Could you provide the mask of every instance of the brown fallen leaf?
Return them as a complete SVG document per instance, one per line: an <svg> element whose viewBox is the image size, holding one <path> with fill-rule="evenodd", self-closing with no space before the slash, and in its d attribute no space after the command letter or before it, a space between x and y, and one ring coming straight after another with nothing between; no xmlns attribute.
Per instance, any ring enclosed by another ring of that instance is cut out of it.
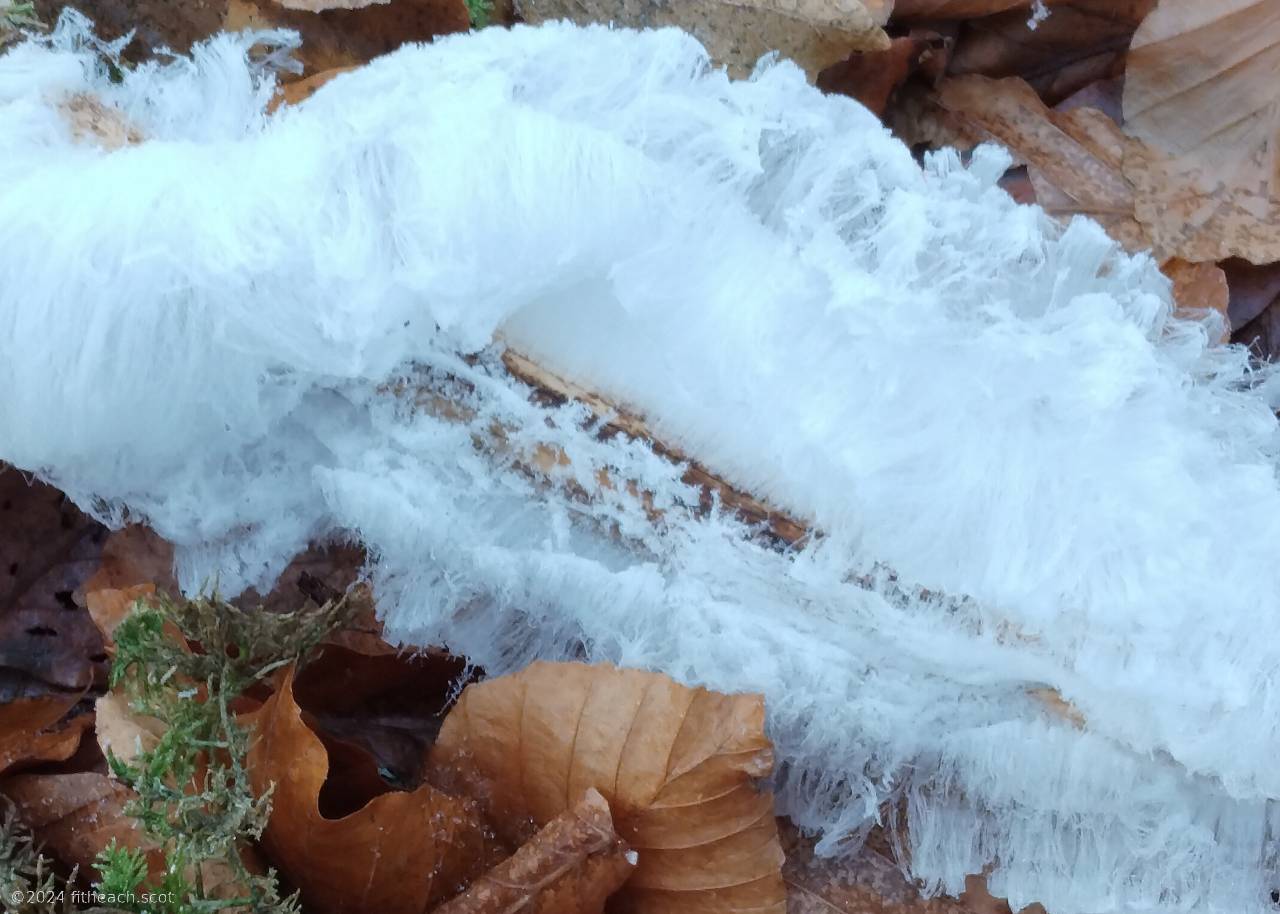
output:
<svg viewBox="0 0 1280 914"><path fill-rule="evenodd" d="M634 912L782 912L786 903L780 868L782 860L770 794L759 791L754 782L772 771L772 748L763 731L764 709L760 696L723 694L681 686L662 674L575 663L536 663L521 672L468 686L447 719L429 758L432 776L482 799L499 835L517 844L568 808L573 798L594 787L610 805L618 833L639 854L636 872L610 903L611 910Z"/></svg>
<svg viewBox="0 0 1280 914"><path fill-rule="evenodd" d="M285 9L299 10L317 13L335 9L352 10L357 10L373 5L389 3L393 0L276 0Z"/></svg>
<svg viewBox="0 0 1280 914"><path fill-rule="evenodd" d="M1250 259L1280 244L1280 209L1272 222L1257 216L1251 208L1262 198L1219 183L1207 189L1192 165L1168 157L1128 134L1102 112L1085 106L1057 112L1047 107L1025 81L1015 78L994 80L976 75L945 79L935 95L939 106L976 133L984 132L1008 147L1017 160L1027 164L1039 204L1052 215L1065 218L1079 213L1092 217L1130 251L1150 250L1161 263L1175 256L1192 263L1214 262L1234 254Z"/></svg>
<svg viewBox="0 0 1280 914"><path fill-rule="evenodd" d="M1033 21L1024 7L962 23L947 67L950 75L978 74L994 77L1023 76L1046 102L1053 105L1094 81L1120 75L1133 33L1154 5L1156 0L1068 0L1052 5L1052 14L1042 21Z"/></svg>
<svg viewBox="0 0 1280 914"><path fill-rule="evenodd" d="M352 71L356 66L341 66L319 72L301 80L286 83L279 87L275 96L268 107L268 113L273 112L282 106L299 104L311 96L321 87L335 77L343 73Z"/></svg>
<svg viewBox="0 0 1280 914"><path fill-rule="evenodd" d="M706 48L714 62L727 67L731 76L740 77L749 74L760 57L773 50L801 66L813 81L821 70L840 61L855 50L887 50L891 42L881 27L888 16L887 4L866 4L853 0L684 0L678 4L657 0L516 0L516 12L532 25L553 19L568 19L579 23L604 22L631 27L675 26L692 33Z"/></svg>
<svg viewBox="0 0 1280 914"><path fill-rule="evenodd" d="M62 9L69 6L81 11L94 23L96 34L105 40L114 40L132 32L135 38L125 47L123 56L130 61L145 59L164 46L180 53L186 53L193 43L204 39L218 31L221 0L73 0L35 0L36 12L45 23L55 23Z"/></svg>
<svg viewBox="0 0 1280 914"><path fill-rule="evenodd" d="M20 699L0 704L0 774L34 763L53 761L65 761L75 753L84 731L94 721L91 715L74 713L80 697L78 694L66 696L47 695L35 698Z"/></svg>
<svg viewBox="0 0 1280 914"><path fill-rule="evenodd" d="M1259 355L1273 359L1280 355L1280 263L1258 266L1239 259L1231 259L1221 263L1228 281L1230 295L1229 308L1233 330L1233 340L1248 346Z"/></svg>
<svg viewBox="0 0 1280 914"><path fill-rule="evenodd" d="M90 872L96 855L114 839L122 847L146 849L149 845L135 821L124 813L125 804L134 796L131 790L106 775L91 773L44 775L17 775L0 782L0 790L15 803L21 820L32 829L39 843L44 845L48 853L70 866L80 867L81 872ZM158 871L159 861L157 857L152 870Z"/></svg>
<svg viewBox="0 0 1280 914"><path fill-rule="evenodd" d="M122 761L131 762L141 753L153 749L167 728L159 719L141 714L135 711L122 691L116 689L99 698L95 704L95 733L98 744L105 758L110 753Z"/></svg>
<svg viewBox="0 0 1280 914"><path fill-rule="evenodd" d="M896 0L893 7L893 16L894 20L917 19L968 19L988 16L1008 10L1017 9L1025 10L1031 8L1032 0ZM1049 0L1049 5L1054 5L1062 0Z"/></svg>
<svg viewBox="0 0 1280 914"><path fill-rule="evenodd" d="M1280 260L1280 101L1276 93L1276 76L1280 69L1280 8L1271 0L1230 0L1209 4L1192 0L1163 0L1135 34L1128 61L1123 99L1126 131L1143 142L1126 161L1126 171L1139 191L1138 217L1153 224L1155 241L1192 262L1217 261L1234 255L1259 265Z"/></svg>
<svg viewBox="0 0 1280 914"><path fill-rule="evenodd" d="M1017 78L995 80L980 76L963 76L944 80L936 96L943 109L1006 145L1019 161L1026 162L1039 204L1051 215L1064 217L1083 213L1099 222L1111 236L1133 252L1152 247L1151 233L1135 216L1136 192L1122 171L1126 146L1131 142L1112 121L1090 108L1079 108L1060 113L1048 108L1024 80Z"/></svg>
<svg viewBox="0 0 1280 914"><path fill-rule="evenodd" d="M1176 257L1161 265L1161 271L1173 281L1173 298L1177 311L1181 316L1192 318L1197 317L1197 312L1216 311L1223 317L1224 331L1220 342L1230 338L1229 300L1230 296L1226 274L1218 265L1209 263L1191 263Z"/></svg>
<svg viewBox="0 0 1280 914"><path fill-rule="evenodd" d="M294 696L311 726L323 736L358 746L374 758L378 767L399 786L416 786L421 780L422 761L428 747L433 743L453 699L474 671L462 660L441 651L372 654L338 645L326 645L294 678Z"/></svg>
<svg viewBox="0 0 1280 914"><path fill-rule="evenodd" d="M411 792L388 792L372 798L358 810L338 819L325 818L318 803L331 764L321 740L307 725L293 695L293 670L288 670L277 691L250 719L257 730L247 758L253 789L260 794L274 785L271 816L261 844L271 859L301 891L309 909L319 912L376 911L392 914L419 914L453 894L488 865L492 849L476 804L425 785Z"/></svg>
<svg viewBox="0 0 1280 914"><path fill-rule="evenodd" d="M1280 8L1271 0L1162 0L1134 34L1126 71L1124 102L1126 129L1134 136L1172 155L1193 155L1204 164L1223 168L1252 158L1258 146L1266 147L1265 170L1256 177L1269 183L1274 192L1280 185L1280 101L1275 90L1280 69Z"/></svg>
<svg viewBox="0 0 1280 914"><path fill-rule="evenodd" d="M470 20L464 0L393 0L373 3L362 7L327 8L317 12L307 8L288 8L275 0L226 0L222 27L230 32L250 28L285 28L298 31L303 43L294 56L303 64L305 77L328 70L355 66L392 51L403 44L427 41L438 35L469 30Z"/></svg>
<svg viewBox="0 0 1280 914"><path fill-rule="evenodd" d="M100 563L94 572L84 583L82 589L86 594L98 590L120 590L149 584L156 590L174 593L178 590L174 570L174 547L149 528L141 525L131 525L110 533L103 544Z"/></svg>
<svg viewBox="0 0 1280 914"><path fill-rule="evenodd" d="M1280 301L1280 263L1257 266L1242 260L1233 259L1224 261L1221 265L1227 277L1230 291L1229 311L1233 328L1243 328Z"/></svg>
<svg viewBox="0 0 1280 914"><path fill-rule="evenodd" d="M596 790L588 790L576 804L550 821L533 838L512 855L475 880L463 894L438 907L433 914L501 914L518 911L530 914L600 914L608 897L624 884L635 865L614 829L608 804Z"/></svg>
<svg viewBox="0 0 1280 914"><path fill-rule="evenodd" d="M82 691L105 683L107 661L101 638L87 613L75 603L74 592L97 565L106 530L77 509L62 493L48 485L32 481L13 468L0 463L0 701L61 691Z"/></svg>
<svg viewBox="0 0 1280 914"><path fill-rule="evenodd" d="M923 30L913 30L911 34L893 38L889 47L881 51L856 52L843 61L825 69L818 77L817 84L823 91L843 94L854 98L878 116L883 115L894 93L909 77L932 59L946 56L944 41L937 33Z"/></svg>
<svg viewBox="0 0 1280 914"><path fill-rule="evenodd" d="M135 796L133 791L104 774L88 772L83 773L40 775L18 775L0 781L0 791L14 803L20 820L32 830L37 841L46 853L86 874L95 873L94 862L99 853L114 841L118 846L145 851L150 875L148 882L157 885L164 872L165 857L157 845L125 811L126 806ZM205 860L200 864L200 882L210 899L243 897L245 892L230 867L221 860ZM241 855L251 872L264 872L253 848L245 848Z"/></svg>
<svg viewBox="0 0 1280 914"><path fill-rule="evenodd" d="M114 632L138 604L155 594L155 586L150 582L122 588L105 588L90 590L85 593L85 605L96 626L102 634L109 654L114 654Z"/></svg>

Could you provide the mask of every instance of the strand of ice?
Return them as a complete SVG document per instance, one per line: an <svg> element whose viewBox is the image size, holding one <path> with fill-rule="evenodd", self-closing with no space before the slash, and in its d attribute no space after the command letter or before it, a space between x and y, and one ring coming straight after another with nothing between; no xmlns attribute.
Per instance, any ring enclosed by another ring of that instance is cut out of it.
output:
<svg viewBox="0 0 1280 914"><path fill-rule="evenodd" d="M1007 157L981 149L968 166L943 153L921 167L856 103L816 92L793 65L766 61L749 81L729 82L688 35L559 26L488 31L403 50L334 80L299 108L266 116L272 77L246 58L252 38L222 35L172 63L134 68L115 81L82 21L68 17L51 42L19 44L0 59L0 458L46 476L109 523L140 516L178 545L183 586L196 589L216 575L224 591L269 581L309 539L360 538L390 634L411 643L445 642L497 673L539 657L577 656L663 670L686 682L765 692L785 811L822 834L825 852L856 843L894 803L905 803L910 870L932 891L960 892L964 876L990 866L992 892L1060 914L1142 911L1264 912L1277 865L1280 624L1280 507L1269 374L1253 374L1242 350L1210 346L1218 325L1172 318L1167 284L1147 257L1126 257L1089 221L1061 228L995 187ZM767 549L729 516L692 521L679 471L639 442L599 439L581 407L540 408L498 366L495 333L562 373L643 413L656 432L750 491L808 520L825 536L788 555ZM111 151L76 141L58 107L72 93L90 93L138 125L147 142ZM920 585L972 600L889 599L848 582L882 561ZM528 475L521 458L548 441L570 457L549 486ZM601 470L652 491L660 521L598 481ZM1084 729L1050 714L1028 692L1052 687L1085 716ZM464 409L445 415L414 400L415 389L440 391ZM478 433L505 428L506 447L477 451Z"/></svg>

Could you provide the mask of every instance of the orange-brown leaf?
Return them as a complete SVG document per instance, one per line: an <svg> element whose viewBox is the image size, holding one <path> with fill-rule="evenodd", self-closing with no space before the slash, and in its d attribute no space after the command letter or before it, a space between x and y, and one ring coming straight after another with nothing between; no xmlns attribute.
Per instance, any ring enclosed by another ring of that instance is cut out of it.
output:
<svg viewBox="0 0 1280 914"><path fill-rule="evenodd" d="M1048 103L1054 104L1097 80L1121 75L1127 47L1136 29L1153 6L1156 0L1071 0L1053 5L1052 13L1045 21L1032 21L1025 6L962 25L947 71L954 76L975 73L991 77L1023 76Z"/></svg>
<svg viewBox="0 0 1280 914"><path fill-rule="evenodd" d="M92 721L91 714L70 715L79 700L79 695L64 696L48 695L0 704L0 773L32 763L48 761L64 761L72 756L79 745L83 732Z"/></svg>
<svg viewBox="0 0 1280 914"><path fill-rule="evenodd" d="M1195 154L1207 164L1224 165L1224 160L1250 154L1259 144L1269 144L1269 165L1274 168L1280 153L1274 146L1280 137L1280 108L1276 95L1277 75L1280 71L1280 7L1272 0L1162 0L1136 31L1129 53L1123 99L1127 132L1160 149L1174 155Z"/></svg>
<svg viewBox="0 0 1280 914"><path fill-rule="evenodd" d="M503 914L517 910L526 914L600 914L608 897L626 881L634 866L626 847L614 829L607 802L596 790L590 790L572 807L553 819L519 850L473 882L464 893L436 909L435 914Z"/></svg>
<svg viewBox="0 0 1280 914"><path fill-rule="evenodd" d="M464 0L394 0L374 3L360 8L332 8L317 12L307 9L289 9L273 0L228 0L222 26L229 31L251 28L287 28L299 31L303 44L295 56L304 64L306 77L330 69L357 65L394 50L402 44L426 41L438 35L467 30L471 25Z"/></svg>
<svg viewBox="0 0 1280 914"><path fill-rule="evenodd" d="M1151 247L1150 232L1135 217L1135 190L1121 170L1128 140L1111 121L1092 109L1082 108L1063 113L1049 110L1025 81L1015 78L995 80L980 76L963 76L944 81L937 95L944 108L992 135L1029 166L1039 203L1051 214L1065 216L1084 214L1096 219L1116 239L1133 252Z"/></svg>
<svg viewBox="0 0 1280 914"><path fill-rule="evenodd" d="M448 716L431 755L433 776L482 798L499 833L512 842L525 841L534 827L550 822L588 789L598 789L612 809L618 834L639 854L636 872L610 905L611 910L679 914L683 912L783 911L786 900L780 870L782 860L770 794L758 791L754 781L772 771L772 748L763 731L763 700L756 695L727 695L682 686L663 675L602 665L537 663L522 672L469 686Z"/></svg>
<svg viewBox="0 0 1280 914"><path fill-rule="evenodd" d="M155 594L155 585L149 582L121 588L104 588L86 591L85 603L91 617L101 632L109 652L114 654L114 632L127 617L137 602Z"/></svg>
<svg viewBox="0 0 1280 914"><path fill-rule="evenodd" d="M132 525L110 533L103 547L100 565L93 575L85 582L82 589L86 594L98 590L120 590L148 584L161 590L176 591L177 587L173 572L174 554L172 545L145 526Z"/></svg>
<svg viewBox="0 0 1280 914"><path fill-rule="evenodd" d="M1228 309L1230 293L1225 272L1214 263L1191 263L1176 257L1161 265L1162 272L1173 281L1173 297L1177 311L1184 317L1195 318L1198 312L1214 311L1220 314L1224 322L1224 340L1230 336Z"/></svg>
<svg viewBox="0 0 1280 914"><path fill-rule="evenodd" d="M854 53L845 60L825 70L819 77L817 83L823 91L844 94L854 98L878 116L883 115L894 93L930 56L943 56L942 40L932 33L914 32L910 35L893 38L889 47L885 50Z"/></svg>
<svg viewBox="0 0 1280 914"><path fill-rule="evenodd" d="M109 691L95 702L95 733L98 744L105 757L109 752L122 761L133 762L141 752L153 750L167 728L162 720L137 713L132 707L129 699L120 689Z"/></svg>
<svg viewBox="0 0 1280 914"><path fill-rule="evenodd" d="M986 16L1012 9L1028 9L1031 5L1032 0L896 0L893 9L893 19L967 19Z"/></svg>
<svg viewBox="0 0 1280 914"><path fill-rule="evenodd" d="M705 46L712 59L738 77L748 74L762 55L773 50L798 64L813 79L823 68L837 63L854 50L885 50L891 42L881 27L887 18L889 3L865 0L686 0L680 3L649 0L515 0L516 12L527 22L534 24L557 19L569 19L579 23L603 22L632 27L676 26L694 35Z"/></svg>
<svg viewBox="0 0 1280 914"><path fill-rule="evenodd" d="M0 788L17 806L20 819L32 829L37 839L51 854L70 866L77 866L84 872L89 872L98 853L115 839L121 847L144 848L148 846L144 835L133 820L124 813L124 806L134 796L131 790L104 774L90 772L85 773L46 775L18 775L6 779Z"/></svg>
<svg viewBox="0 0 1280 914"><path fill-rule="evenodd" d="M252 716L257 730L247 759L254 788L259 794L274 785L271 818L261 843L271 859L301 891L309 909L318 912L386 912L390 914L419 914L455 892L485 867L488 848L480 815L475 802L455 798L426 785L412 792L388 792L372 798L363 807L341 818L327 819L320 811L319 798L329 770L329 759L320 738L308 727L293 696L293 674L290 669L277 692Z"/></svg>
<svg viewBox="0 0 1280 914"><path fill-rule="evenodd" d="M1156 189L1152 199L1139 199L1170 237L1177 239L1180 255L1197 262L1239 256L1258 264L1280 260L1280 106L1276 89L1280 63L1280 6L1272 0L1162 0L1135 33L1127 63L1123 100L1126 131L1162 154L1134 161L1135 179L1145 190ZM1159 193L1169 187L1178 188L1178 194Z"/></svg>

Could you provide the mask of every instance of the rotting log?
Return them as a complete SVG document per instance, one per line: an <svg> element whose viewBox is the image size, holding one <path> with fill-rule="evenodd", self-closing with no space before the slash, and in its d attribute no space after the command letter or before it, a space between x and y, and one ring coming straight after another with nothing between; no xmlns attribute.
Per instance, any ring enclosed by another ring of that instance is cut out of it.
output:
<svg viewBox="0 0 1280 914"><path fill-rule="evenodd" d="M572 399L589 410L602 437L621 435L644 442L655 452L684 467L683 481L700 492L699 512L709 513L717 503L748 525L762 531L776 548L793 548L822 537L822 532L738 488L680 449L654 435L643 418L608 401L604 397L562 377L510 347L503 352L502 361L509 374L532 390L531 399L543 405L556 406ZM850 576L850 583L868 590L877 589L888 599L901 603L913 598L962 602L969 598L948 597L924 588L904 585L894 571L881 568L878 573ZM1083 714L1050 685L1029 686L1026 692L1054 715L1080 729L1086 725ZM567 463L568 457L549 445L534 460L545 473L555 463ZM1002 625L1002 639L1031 643L1036 639L1021 633L1015 625ZM631 495L644 498L633 482L626 486ZM602 484L612 487L610 480L602 480Z"/></svg>

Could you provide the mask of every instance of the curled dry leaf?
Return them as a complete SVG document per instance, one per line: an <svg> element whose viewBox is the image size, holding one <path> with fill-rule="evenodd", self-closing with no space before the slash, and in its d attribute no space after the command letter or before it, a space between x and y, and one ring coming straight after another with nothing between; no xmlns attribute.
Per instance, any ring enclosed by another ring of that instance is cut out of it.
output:
<svg viewBox="0 0 1280 914"><path fill-rule="evenodd" d="M468 686L447 719L429 759L434 779L481 797L499 834L513 843L526 841L534 827L550 822L588 789L598 789L611 808L618 833L639 854L636 872L610 903L611 910L668 914L785 910L785 894L772 796L757 790L754 780L771 773L772 748L763 731L763 700L757 695L727 695L681 686L662 674L572 663L536 663L522 672Z"/></svg>
<svg viewBox="0 0 1280 914"><path fill-rule="evenodd" d="M517 910L526 914L600 914L608 897L626 881L634 866L626 847L614 829L608 804L596 790L590 790L573 806L553 819L519 850L473 882L464 893L436 909L435 914L503 914Z"/></svg>
<svg viewBox="0 0 1280 914"><path fill-rule="evenodd" d="M423 756L438 733L450 703L471 673L465 661L440 651L393 654L374 654L328 643L294 678L294 697L322 736L352 744L374 758L377 768L397 784L411 786L420 783ZM333 763L334 745L328 744Z"/></svg>
<svg viewBox="0 0 1280 914"><path fill-rule="evenodd" d="M0 774L32 763L51 761L64 761L72 756L79 745L83 732L92 721L90 714L73 714L80 696L47 695L34 698L20 699L0 704Z"/></svg>
<svg viewBox="0 0 1280 914"><path fill-rule="evenodd" d="M534 24L555 19L569 19L578 23L603 22L632 27L674 26L690 32L704 45L715 63L726 66L732 76L746 76L765 53L776 51L800 65L813 81L821 70L841 60L854 51L887 50L891 42L881 27L889 13L885 3L866 4L853 0L683 0L677 3L657 0L516 0L516 11L527 22Z"/></svg>
<svg viewBox="0 0 1280 914"><path fill-rule="evenodd" d="M324 817L318 803L329 769L329 760L320 738L307 726L293 693L293 672L289 669L277 690L251 718L257 730L247 758L253 787L260 794L273 786L271 817L261 843L272 860L301 891L309 910L320 912L376 911L391 914L419 914L455 893L484 868L491 850L476 803L448 795L426 784L411 792L387 792L375 797L353 813L334 819Z"/></svg>

